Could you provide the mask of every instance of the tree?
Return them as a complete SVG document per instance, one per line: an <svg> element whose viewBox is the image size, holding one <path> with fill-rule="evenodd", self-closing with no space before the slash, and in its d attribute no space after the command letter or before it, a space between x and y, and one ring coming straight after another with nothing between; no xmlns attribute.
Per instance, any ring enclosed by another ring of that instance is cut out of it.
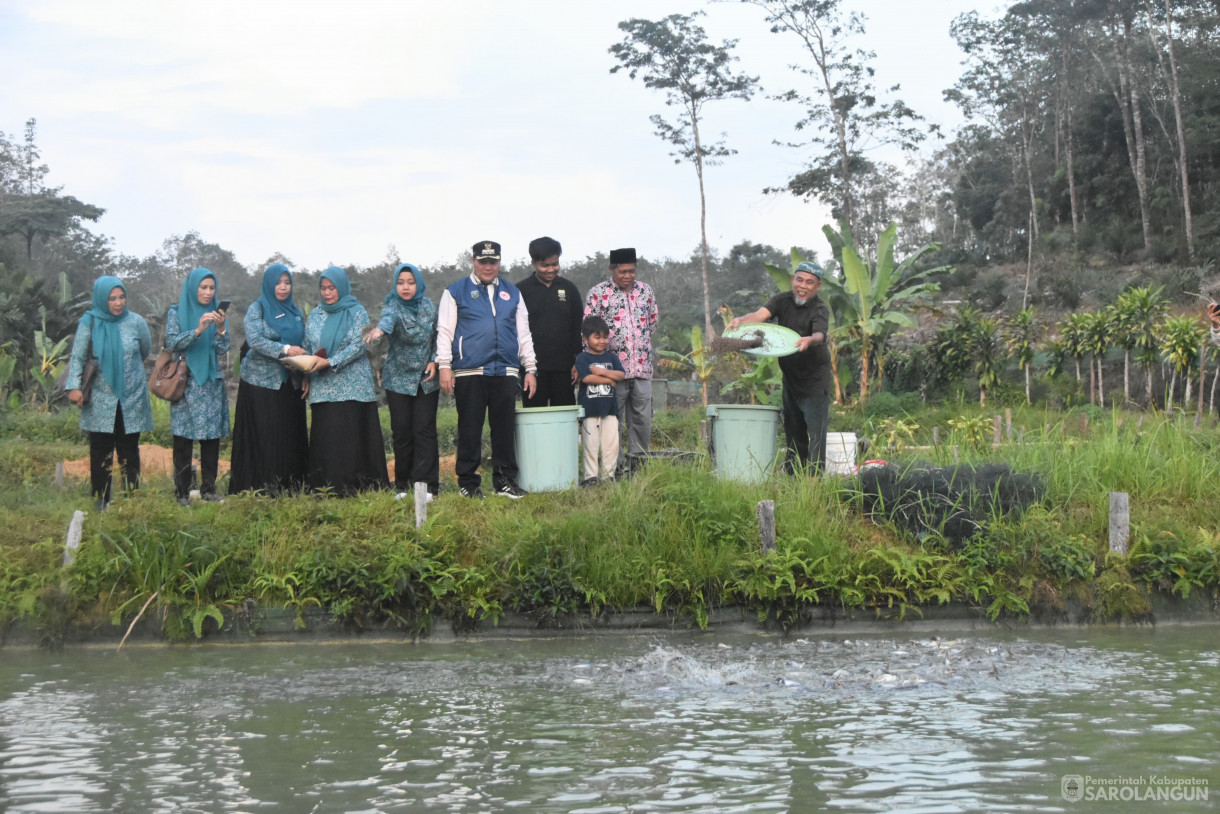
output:
<svg viewBox="0 0 1220 814"><path fill-rule="evenodd" d="M1027 404L1032 404L1031 391L1031 368L1041 327L1035 320L1032 307L1025 307L1007 321L1007 348L1015 356L1019 369L1023 369Z"/></svg>
<svg viewBox="0 0 1220 814"><path fill-rule="evenodd" d="M48 237L65 235L80 224L81 220L96 221L106 211L102 208L87 204L71 196L59 196L58 190L48 189L33 195L19 194L0 194L0 235L19 234L25 239L27 261L33 259L33 246L35 238L40 237L45 241Z"/></svg>
<svg viewBox="0 0 1220 814"><path fill-rule="evenodd" d="M1120 341L1126 352L1128 347L1135 352L1135 362L1145 365L1146 377L1146 403L1152 405L1153 372L1157 361L1159 342L1159 326L1170 305L1163 297L1164 287L1149 285L1126 290L1120 295L1116 304L1116 310Z"/></svg>
<svg viewBox="0 0 1220 814"><path fill-rule="evenodd" d="M1112 308L1106 308L1094 312L1075 315L1081 317L1080 341L1082 349L1090 354L1090 403L1094 403L1094 396L1101 407L1105 407L1105 396L1103 370L1104 357L1111 345L1111 339L1115 323Z"/></svg>
<svg viewBox="0 0 1220 814"><path fill-rule="evenodd" d="M985 407L987 392L999 383L1006 359L998 321L990 317L981 316L975 320L971 344L978 387L980 407Z"/></svg>
<svg viewBox="0 0 1220 814"><path fill-rule="evenodd" d="M997 20L982 20L977 12L972 11L955 18L950 32L966 56L969 68L952 89L945 91L945 98L959 105L968 118L982 118L1003 141L1010 143L1021 167L1028 200L1027 272L1022 307L1027 304L1033 261L1033 249L1040 237L1039 204L1034 175L1034 149L1044 127L1045 81L1042 68L1046 62L1031 46L1033 34L1024 18L1008 14Z"/></svg>
<svg viewBox="0 0 1220 814"><path fill-rule="evenodd" d="M48 188L43 184L49 168L40 162L41 156L36 143L36 120L31 118L26 123L24 145L14 145L0 132L0 236L15 234L24 237L27 261L32 260L34 240L40 237L44 241L50 237L64 235L80 225L81 220L96 221L106 210L80 201L74 197L60 195L62 187Z"/></svg>
<svg viewBox="0 0 1220 814"><path fill-rule="evenodd" d="M1190 315L1168 316L1160 326L1162 357L1171 367L1172 375L1167 394L1166 409L1171 411L1178 374L1182 375L1185 381L1183 404L1189 403L1191 396L1191 383L1190 374L1198 362L1198 354L1206 335L1206 331L1199 323L1196 317Z"/></svg>
<svg viewBox="0 0 1220 814"><path fill-rule="evenodd" d="M792 66L812 82L809 90L789 90L776 98L801 104L806 112L796 125L798 132L808 132L809 141L793 147L811 146L816 150L809 168L789 179L786 189L797 196L816 198L831 207L833 216L846 222L852 234L860 234L856 199L857 177L873 168L866 152L883 145L897 145L906 150L914 150L928 135L917 125L924 120L899 99L881 103L873 83L873 52L862 49L851 50L850 39L865 34L865 16L855 12L844 14L842 0L742 0L762 8L773 33L791 34L798 38L814 64L812 68ZM901 87L894 84L887 92L896 93Z"/></svg>
<svg viewBox="0 0 1220 814"><path fill-rule="evenodd" d="M701 268L706 332L712 333L706 221L707 208L704 181L704 170L736 152L725 146L724 141L708 142L700 129L704 105L709 102L736 99L748 100L757 88L757 78L731 72L731 63L737 60L731 53L737 40L725 40L719 45L708 42L705 30L694 22L703 12L687 15L672 14L657 22L636 18L617 24L627 36L608 50L621 63L611 68L611 74L625 69L631 78L641 77L645 86L665 92L665 105L680 108L675 124L656 114L650 117L657 135L674 147L675 164L687 161L693 164L698 179L701 211Z"/></svg>

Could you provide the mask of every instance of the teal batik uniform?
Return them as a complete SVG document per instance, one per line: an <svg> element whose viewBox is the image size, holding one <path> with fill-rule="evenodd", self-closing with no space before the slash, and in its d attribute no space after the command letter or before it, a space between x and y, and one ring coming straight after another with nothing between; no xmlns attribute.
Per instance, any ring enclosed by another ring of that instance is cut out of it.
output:
<svg viewBox="0 0 1220 814"><path fill-rule="evenodd" d="M428 298L418 298L415 307L409 306L396 296L387 299L377 327L388 335L390 343L386 361L382 371L382 385L386 390L407 395L426 394L439 390L438 377L434 375L431 380L421 383L424 370L435 356L437 313L435 304Z"/></svg>
<svg viewBox="0 0 1220 814"><path fill-rule="evenodd" d="M256 301L246 310L243 326L249 350L241 365L241 380L260 387L276 390L288 379L288 371L280 361L283 356L284 346L291 343L283 342L279 332L265 320L262 302Z"/></svg>
<svg viewBox="0 0 1220 814"><path fill-rule="evenodd" d="M350 317L350 324L334 353L328 353L329 367L318 373L311 374L308 400L310 404L347 401L376 402L376 397L371 364L367 357L361 331L370 320L362 305L356 304L345 310ZM322 333L328 321L339 317L318 307L311 312L307 320L304 347L311 354L327 344L322 341Z"/></svg>
<svg viewBox="0 0 1220 814"><path fill-rule="evenodd" d="M116 409L121 402L125 433L151 432L154 428L151 410L144 361L151 351L151 341L149 329L143 317L129 311L114 322L118 329L122 350L122 396L117 395L105 376L100 373L94 377L90 400L81 410L80 428L87 432L113 433L115 428ZM87 313L78 325L71 356L65 390L80 389L82 371L93 326L93 319Z"/></svg>
<svg viewBox="0 0 1220 814"><path fill-rule="evenodd" d="M188 374L188 380L183 399L171 404L171 431L173 435L194 440L224 439L230 433L229 408L223 375L203 381L197 380L192 369ZM196 325L182 326L179 321L179 306L175 305L168 310L166 321L166 345L172 352L185 353L195 343L211 340L212 350L216 357L215 370L220 371L219 357L230 350L230 337L227 331L222 335L211 327L197 338L193 332Z"/></svg>

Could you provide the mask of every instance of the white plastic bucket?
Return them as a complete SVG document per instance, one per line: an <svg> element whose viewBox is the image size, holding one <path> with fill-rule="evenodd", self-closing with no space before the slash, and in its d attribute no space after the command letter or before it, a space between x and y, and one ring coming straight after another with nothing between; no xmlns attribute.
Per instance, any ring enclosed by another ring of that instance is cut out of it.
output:
<svg viewBox="0 0 1220 814"><path fill-rule="evenodd" d="M857 456L857 437L855 433L833 433L827 433L826 440L826 470L827 474L843 476L850 476L855 474L857 470L856 460Z"/></svg>

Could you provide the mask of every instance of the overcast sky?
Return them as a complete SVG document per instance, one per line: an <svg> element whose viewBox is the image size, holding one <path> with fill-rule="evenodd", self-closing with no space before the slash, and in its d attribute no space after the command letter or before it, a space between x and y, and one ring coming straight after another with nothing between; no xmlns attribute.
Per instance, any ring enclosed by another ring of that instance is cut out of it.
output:
<svg viewBox="0 0 1220 814"><path fill-rule="evenodd" d="M738 38L739 69L759 76L767 92L780 92L801 82L786 66L803 59L794 39L770 33L758 8L733 3L705 5L695 0L443 0L260 1L4 0L0 4L0 129L19 139L26 119L34 116L50 183L108 211L96 226L125 254L150 255L168 236L196 230L252 266L278 250L303 267L381 262L393 245L401 259L426 265L453 261L476 240L500 240L507 258L525 258L528 240L547 233L562 242L568 259L633 245L647 258L690 256L699 241L698 188L693 166L674 163L648 116L666 112L662 96L622 73L610 75L619 20L707 10L702 23L714 39ZM724 131L738 154L707 171L709 243L723 254L741 240L821 248L820 227L829 217L821 206L760 192L801 170L806 153L771 144L792 138L801 111L793 105L759 98L707 106L710 132ZM960 0L858 0L853 6L868 15L868 37L860 44L877 52L877 87L902 83L901 98L927 118L952 131L960 116L940 98L960 73L960 55L947 32L952 18L974 7L991 14L995 3Z"/></svg>

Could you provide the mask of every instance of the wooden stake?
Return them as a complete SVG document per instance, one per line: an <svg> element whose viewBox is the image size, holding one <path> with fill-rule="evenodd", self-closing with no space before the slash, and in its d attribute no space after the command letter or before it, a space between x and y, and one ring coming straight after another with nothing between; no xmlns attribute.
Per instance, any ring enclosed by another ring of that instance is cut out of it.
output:
<svg viewBox="0 0 1220 814"><path fill-rule="evenodd" d="M933 446L939 446L940 438L939 427L935 426L932 429L932 438Z"/></svg>
<svg viewBox="0 0 1220 814"><path fill-rule="evenodd" d="M994 418L993 437L993 444L998 447L1002 442L1002 429L1001 416L997 413Z"/></svg>
<svg viewBox="0 0 1220 814"><path fill-rule="evenodd" d="M75 554L79 547L83 531L84 512L75 509L67 532L63 556L63 566L73 565L75 558Z"/></svg>
<svg viewBox="0 0 1220 814"><path fill-rule="evenodd" d="M757 505L757 515L760 538L760 545L762 553L768 553L776 550L775 533L774 500L762 500Z"/></svg>
<svg viewBox="0 0 1220 814"><path fill-rule="evenodd" d="M1110 492L1109 525L1109 546L1111 551L1119 554L1126 555L1128 551L1130 530L1129 513L1129 494L1124 492Z"/></svg>
<svg viewBox="0 0 1220 814"><path fill-rule="evenodd" d="M414 487L415 521L416 528L420 528L426 521L427 517L427 511L428 497L427 484L422 482L415 482Z"/></svg>
<svg viewBox="0 0 1220 814"><path fill-rule="evenodd" d="M64 483L64 465L62 461L57 461L55 465L55 485L58 487L62 487Z"/></svg>

